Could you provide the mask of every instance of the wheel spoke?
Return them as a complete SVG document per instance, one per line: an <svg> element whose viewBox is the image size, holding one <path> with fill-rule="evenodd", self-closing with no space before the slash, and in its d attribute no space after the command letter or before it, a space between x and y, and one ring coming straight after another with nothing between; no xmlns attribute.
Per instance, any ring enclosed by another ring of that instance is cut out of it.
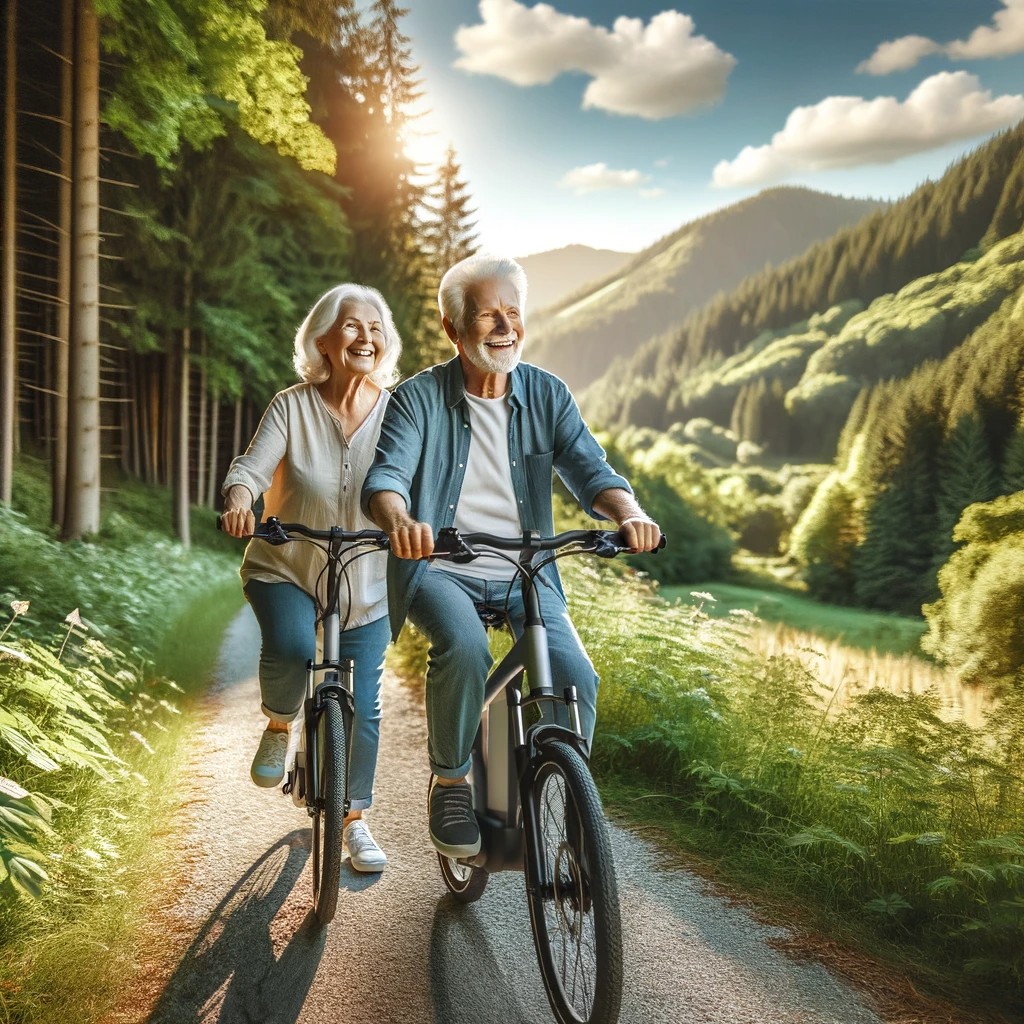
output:
<svg viewBox="0 0 1024 1024"><path fill-rule="evenodd" d="M531 878L530 911L543 979L556 1019L562 1024L614 1024L618 1019L622 985L621 930L613 863L600 801L583 757L566 744L554 741L545 748L530 787L539 878Z"/></svg>

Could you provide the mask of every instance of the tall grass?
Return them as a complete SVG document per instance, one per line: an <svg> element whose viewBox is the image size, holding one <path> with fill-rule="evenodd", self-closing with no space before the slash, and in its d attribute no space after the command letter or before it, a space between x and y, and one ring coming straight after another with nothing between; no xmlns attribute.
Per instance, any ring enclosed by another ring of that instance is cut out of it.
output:
<svg viewBox="0 0 1024 1024"><path fill-rule="evenodd" d="M897 694L878 687L856 689L842 702L830 700L834 680L823 679L813 659L750 650L756 623L747 611L715 620L699 609L661 603L642 581L620 577L577 562L566 569L575 621L602 678L594 766L599 779L616 779L664 820L676 821L695 846L777 891L787 891L891 945L967 992L1020 1005L1024 973L1024 694L1008 695L994 704L981 729L943 715L935 692Z"/></svg>
<svg viewBox="0 0 1024 1024"><path fill-rule="evenodd" d="M938 699L938 713L948 720L961 720L984 731L986 717L999 702L999 690L991 685L962 683L955 671L914 656L854 648L778 624L758 623L752 626L747 641L749 648L763 660L778 657L798 661L819 683L823 699L839 708L855 696L874 689L883 689L899 694L934 694Z"/></svg>
<svg viewBox="0 0 1024 1024"><path fill-rule="evenodd" d="M159 875L152 832L162 819L169 796L164 784L174 769L174 750L187 718L186 695L177 683L155 672L153 662L183 678L202 677L203 662L211 656L221 626L240 604L236 558L203 549L187 552L163 534L142 528L120 514L106 518L102 544L58 544L48 528L33 528L28 517L6 508L0 520L0 727L0 1020L24 1023L96 1018L93 1011L109 1004L118 987L109 958L124 950L146 890ZM188 645L172 645L167 639L180 628L189 631Z"/></svg>

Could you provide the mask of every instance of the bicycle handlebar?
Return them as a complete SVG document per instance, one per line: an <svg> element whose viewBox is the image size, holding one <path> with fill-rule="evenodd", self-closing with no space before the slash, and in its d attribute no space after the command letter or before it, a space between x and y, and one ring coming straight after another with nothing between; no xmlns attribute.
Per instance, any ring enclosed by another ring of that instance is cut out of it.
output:
<svg viewBox="0 0 1024 1024"><path fill-rule="evenodd" d="M595 529L566 531L549 538L543 538L534 532L526 531L517 538L500 537L484 533L472 533L460 534L455 528L444 528L439 531L435 542L434 556L448 559L477 554L472 550L474 543L499 550L520 551L551 551L573 544L582 544L581 552L589 552L608 559L631 549L624 542L620 532ZM658 546L652 553L656 553L666 545L666 538L663 533Z"/></svg>
<svg viewBox="0 0 1024 1024"><path fill-rule="evenodd" d="M326 530L314 529L300 523L283 523L276 517L269 517L266 521L257 525L254 533L243 539L255 538L265 540L272 544L279 545L294 539L290 534L297 534L310 539L348 543L365 543L372 544L382 549L387 549L389 542L388 535L382 531L372 529L356 531L345 530L339 527L332 527ZM221 516L217 516L217 530L222 529Z"/></svg>

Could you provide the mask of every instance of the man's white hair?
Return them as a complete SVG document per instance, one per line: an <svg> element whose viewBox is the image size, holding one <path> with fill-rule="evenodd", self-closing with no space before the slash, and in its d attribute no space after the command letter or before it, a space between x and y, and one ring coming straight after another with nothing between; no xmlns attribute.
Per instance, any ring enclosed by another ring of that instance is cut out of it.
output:
<svg viewBox="0 0 1024 1024"><path fill-rule="evenodd" d="M510 282L516 290L520 309L520 319L525 321L525 309L527 297L527 277L522 267L513 258L483 253L479 253L465 259L454 265L444 274L439 286L438 303L441 314L451 322L460 338L467 328L466 291L477 282L492 279L498 279Z"/></svg>
<svg viewBox="0 0 1024 1024"><path fill-rule="evenodd" d="M380 387L388 387L398 380L397 364L401 353L401 339L395 327L390 309L380 292L376 288L350 283L343 283L332 288L318 299L298 329L295 336L293 363L297 373L304 382L316 384L324 381L330 376L330 365L315 343L336 324L342 305L347 302L361 302L373 306L379 314L385 340L384 352L378 365L368 376Z"/></svg>

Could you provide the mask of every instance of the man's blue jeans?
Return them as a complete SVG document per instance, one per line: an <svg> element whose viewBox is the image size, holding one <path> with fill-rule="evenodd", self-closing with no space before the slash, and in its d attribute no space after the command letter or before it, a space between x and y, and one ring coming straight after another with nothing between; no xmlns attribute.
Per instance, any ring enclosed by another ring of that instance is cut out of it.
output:
<svg viewBox="0 0 1024 1024"><path fill-rule="evenodd" d="M431 568L425 573L412 601L408 618L430 643L426 684L426 705L430 767L437 776L459 779L470 770L472 746L482 713L485 678L492 664L485 627L481 624L476 605L503 611L510 583L487 581ZM543 618L546 625L555 691L573 683L577 687L581 725L588 745L595 728L598 678L573 626L560 594L538 583ZM509 617L516 637L522 634L525 615L519 582L514 583L508 602Z"/></svg>
<svg viewBox="0 0 1024 1024"><path fill-rule="evenodd" d="M292 721L299 712L305 695L306 663L316 657L315 607L312 598L297 586L287 582L273 583L250 579L243 591L260 625L262 640L259 670L263 712L271 719L282 722ZM390 638L389 618L385 615L375 621L340 633L340 656L355 661L354 696L355 710L351 741L349 791L352 811L371 806L382 710L381 685L385 651Z"/></svg>

